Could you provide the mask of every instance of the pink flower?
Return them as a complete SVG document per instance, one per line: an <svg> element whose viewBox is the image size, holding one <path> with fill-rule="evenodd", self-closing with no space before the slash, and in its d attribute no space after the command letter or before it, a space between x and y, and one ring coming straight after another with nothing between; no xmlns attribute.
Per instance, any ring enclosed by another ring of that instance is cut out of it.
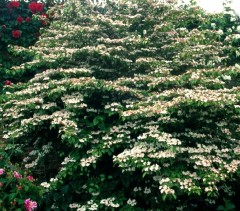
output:
<svg viewBox="0 0 240 211"><path fill-rule="evenodd" d="M25 207L27 211L31 211L35 209L36 207L37 209L37 202L33 201L32 201L29 199L31 198L27 199L24 201Z"/></svg>
<svg viewBox="0 0 240 211"><path fill-rule="evenodd" d="M41 17L44 18L49 18L49 15L47 14L41 14Z"/></svg>
<svg viewBox="0 0 240 211"><path fill-rule="evenodd" d="M0 175L4 174L5 170L4 172L4 169L0 169Z"/></svg>
<svg viewBox="0 0 240 211"><path fill-rule="evenodd" d="M3 185L2 182L0 182L0 189Z"/></svg>
<svg viewBox="0 0 240 211"><path fill-rule="evenodd" d="M13 83L11 81L7 80L5 82L6 87L7 86L11 86Z"/></svg>
<svg viewBox="0 0 240 211"><path fill-rule="evenodd" d="M30 175L26 177L29 181L33 181L34 180L33 176Z"/></svg>
<svg viewBox="0 0 240 211"><path fill-rule="evenodd" d="M16 171L14 171L14 177L18 179L21 179L22 177L23 176Z"/></svg>

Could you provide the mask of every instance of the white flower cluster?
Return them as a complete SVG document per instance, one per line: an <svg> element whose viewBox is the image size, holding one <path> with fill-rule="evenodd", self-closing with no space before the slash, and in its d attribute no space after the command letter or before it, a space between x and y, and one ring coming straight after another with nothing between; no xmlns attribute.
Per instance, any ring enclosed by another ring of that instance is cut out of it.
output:
<svg viewBox="0 0 240 211"><path fill-rule="evenodd" d="M83 167L87 167L91 165L92 164L96 163L98 156L91 156L87 158L82 158L80 162L80 165Z"/></svg>
<svg viewBox="0 0 240 211"><path fill-rule="evenodd" d="M172 195L176 194L175 193L175 190L172 189L166 185L162 185L164 186L159 186L159 187L161 194Z"/></svg>
<svg viewBox="0 0 240 211"><path fill-rule="evenodd" d="M108 207L116 208L120 206L118 203L114 202L116 199L113 197L111 198L102 199L100 202L100 204L102 204Z"/></svg>
<svg viewBox="0 0 240 211"><path fill-rule="evenodd" d="M50 187L50 183L44 182L40 184L41 186L47 189Z"/></svg>
<svg viewBox="0 0 240 211"><path fill-rule="evenodd" d="M42 149L38 150L33 150L29 152L28 156L24 158L23 162L27 163L24 165L26 169L31 168L32 168L37 166L41 160L43 158L52 151L53 148L52 143L53 142L49 142L48 144L42 146ZM31 161L31 163L29 163L27 162Z"/></svg>
<svg viewBox="0 0 240 211"><path fill-rule="evenodd" d="M76 160L69 157L65 157L63 162L60 164L65 165L69 163L70 162L74 162L72 163L76 162Z"/></svg>
<svg viewBox="0 0 240 211"><path fill-rule="evenodd" d="M89 211L87 210L92 211L98 210L98 205L96 202L95 204L93 200L91 200L86 203L88 204L83 205L76 203L69 204L69 208L72 209L76 209L78 211Z"/></svg>
<svg viewBox="0 0 240 211"><path fill-rule="evenodd" d="M129 198L127 202L127 204L131 206L135 206L137 203L138 202L134 199Z"/></svg>

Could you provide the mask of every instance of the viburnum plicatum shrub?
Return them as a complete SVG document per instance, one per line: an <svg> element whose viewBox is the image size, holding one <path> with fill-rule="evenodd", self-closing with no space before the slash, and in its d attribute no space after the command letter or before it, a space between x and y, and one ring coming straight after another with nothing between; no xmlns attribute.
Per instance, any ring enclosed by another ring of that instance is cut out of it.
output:
<svg viewBox="0 0 240 211"><path fill-rule="evenodd" d="M201 208L209 210L239 208L240 147L239 143L240 135L240 94L239 90L240 68L238 60L239 25L229 11L214 15L206 14L194 4L182 9L171 3L163 3L148 1L109 2L105 5L97 5L89 1L75 1L69 0L62 6L54 7L55 18L50 27L46 29L35 46L27 50L36 53L33 61L9 69L9 74L21 75L33 71L37 74L26 83L5 85L0 101L0 115L3 130L2 134L6 152L11 152L11 163L22 163L25 168L34 172L33 176L38 178L45 191L43 198L44 204L40 209L49 210L194 210Z"/></svg>

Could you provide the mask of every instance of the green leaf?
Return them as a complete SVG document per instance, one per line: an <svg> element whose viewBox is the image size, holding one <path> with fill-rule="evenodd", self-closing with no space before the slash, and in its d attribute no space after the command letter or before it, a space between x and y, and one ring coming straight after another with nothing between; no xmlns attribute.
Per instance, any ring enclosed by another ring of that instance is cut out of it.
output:
<svg viewBox="0 0 240 211"><path fill-rule="evenodd" d="M217 207L217 210L221 211L219 210L225 210L223 206L221 205Z"/></svg>
<svg viewBox="0 0 240 211"><path fill-rule="evenodd" d="M9 201L13 201L13 199L15 199L17 194L16 193L13 193L9 194Z"/></svg>
<svg viewBox="0 0 240 211"><path fill-rule="evenodd" d="M163 202L164 201L165 201L167 197L167 195L166 194L162 195Z"/></svg>
<svg viewBox="0 0 240 211"><path fill-rule="evenodd" d="M103 122L104 118L103 116L96 116L93 120L93 125L95 126L102 122Z"/></svg>

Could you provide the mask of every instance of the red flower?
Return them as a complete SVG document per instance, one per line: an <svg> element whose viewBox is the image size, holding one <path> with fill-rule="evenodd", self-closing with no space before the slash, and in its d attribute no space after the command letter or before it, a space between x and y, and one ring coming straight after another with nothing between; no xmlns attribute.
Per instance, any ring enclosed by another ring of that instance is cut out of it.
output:
<svg viewBox="0 0 240 211"><path fill-rule="evenodd" d="M10 9L18 8L20 6L20 2L16 1L12 1L7 4L7 8Z"/></svg>
<svg viewBox="0 0 240 211"><path fill-rule="evenodd" d="M17 19L16 19L19 24L21 24L23 21L24 20L23 17L19 16L18 15Z"/></svg>
<svg viewBox="0 0 240 211"><path fill-rule="evenodd" d="M21 36L21 32L18 30L13 30L12 32L12 36L15 38L20 38Z"/></svg>
<svg viewBox="0 0 240 211"><path fill-rule="evenodd" d="M29 8L32 13L42 12L43 10L43 4L34 2L32 2L29 4Z"/></svg>
<svg viewBox="0 0 240 211"><path fill-rule="evenodd" d="M13 83L11 81L7 80L5 82L6 87L7 86L11 86Z"/></svg>
<svg viewBox="0 0 240 211"><path fill-rule="evenodd" d="M28 16L25 20L26 22L30 22L31 20L30 16L29 18Z"/></svg>
<svg viewBox="0 0 240 211"><path fill-rule="evenodd" d="M6 29L7 28L6 25L2 25L2 29Z"/></svg>

